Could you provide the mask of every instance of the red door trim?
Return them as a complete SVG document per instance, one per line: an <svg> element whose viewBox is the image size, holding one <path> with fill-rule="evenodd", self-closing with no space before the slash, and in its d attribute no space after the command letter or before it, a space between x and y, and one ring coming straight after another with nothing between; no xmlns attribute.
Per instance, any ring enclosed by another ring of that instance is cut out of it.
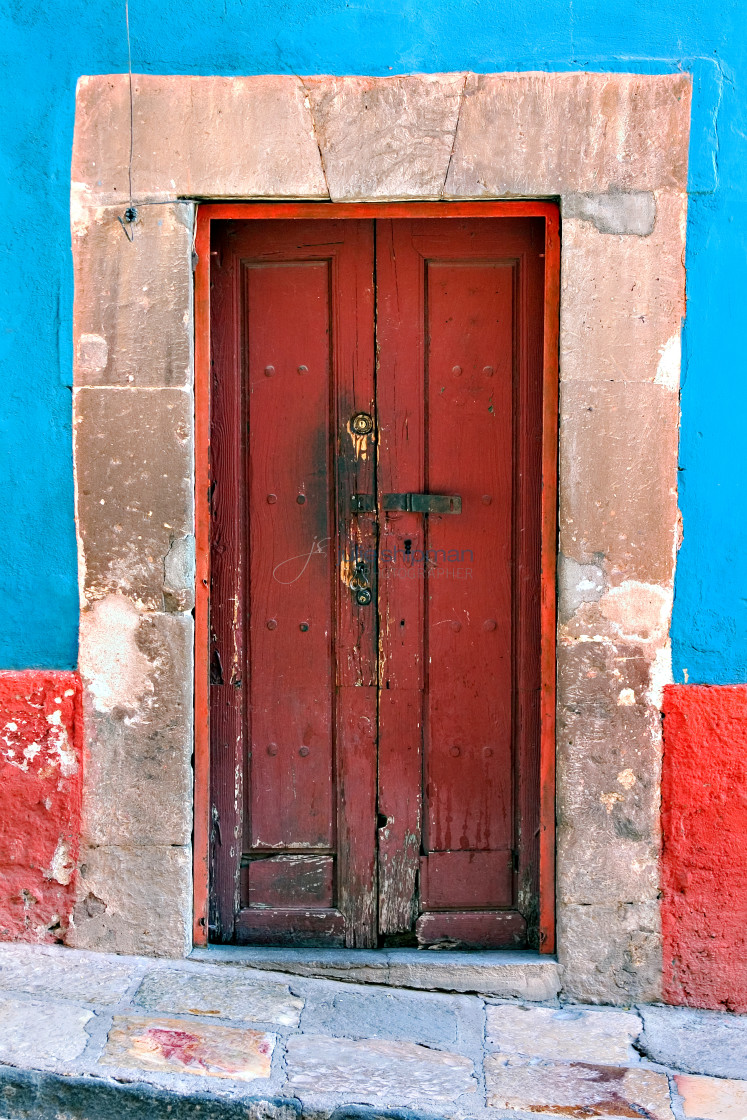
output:
<svg viewBox="0 0 747 1120"><path fill-rule="evenodd" d="M543 397L542 511L541 712L540 774L541 825L540 848L540 952L555 952L555 763L557 474L558 436L558 354L560 259L559 210L554 203L527 200L519 201L440 203L210 203L198 207L195 247L197 258L194 295L195 337L195 505L196 527L195 689L193 882L194 902L193 943L199 947L208 943L210 739L209 720L209 656L210 516L209 511L210 460L210 222L218 219L413 218L544 217L546 234L545 255Z"/></svg>

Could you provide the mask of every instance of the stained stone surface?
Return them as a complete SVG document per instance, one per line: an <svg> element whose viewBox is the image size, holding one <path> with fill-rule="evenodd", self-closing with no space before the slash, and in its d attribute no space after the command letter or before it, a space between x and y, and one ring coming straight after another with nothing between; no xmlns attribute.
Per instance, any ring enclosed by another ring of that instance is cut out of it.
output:
<svg viewBox="0 0 747 1120"><path fill-rule="evenodd" d="M58 998L106 1006L114 1004L120 1000L130 985L135 967L134 963L96 953L62 954L54 947L38 946L31 955L27 945L0 943L0 987L52 999Z"/></svg>
<svg viewBox="0 0 747 1120"><path fill-rule="evenodd" d="M288 1083L296 1091L311 1094L343 1093L354 1094L356 1100L366 1103L410 1104L431 1105L451 1102L464 1093L475 1093L476 1087L472 1061L460 1055L430 1049L410 1042L375 1040L352 1041L338 1038L332 1045L329 1038L318 1036L297 1036L289 1040L287 1051Z"/></svg>
<svg viewBox="0 0 747 1120"><path fill-rule="evenodd" d="M102 1064L166 1072L172 1072L248 1081L269 1077L275 1040L273 1035L257 1031L176 1019L121 1016L114 1018L104 1053L100 1060Z"/></svg>
<svg viewBox="0 0 747 1120"><path fill-rule="evenodd" d="M673 1120L667 1075L644 1069L633 1069L585 1063L560 1064L537 1060L530 1062L523 1058L494 1055L484 1061L489 1107L524 1110L538 1116L595 1117L616 1117L634 1120Z"/></svg>
<svg viewBox="0 0 747 1120"><path fill-rule="evenodd" d="M712 1012L679 1007L652 1006L641 1008L644 1030L640 1042L642 1049L650 1059L688 1073L716 1075L720 1077L747 1079L747 1015Z"/></svg>
<svg viewBox="0 0 747 1120"><path fill-rule="evenodd" d="M89 1039L85 1026L93 1018L93 1011L49 999L20 1001L11 997L0 998L0 1063L31 1065L70 1061L82 1055Z"/></svg>
<svg viewBox="0 0 747 1120"><path fill-rule="evenodd" d="M641 1020L636 1013L587 1011L578 1007L556 1008L534 1008L505 1004L488 1007L486 1041L502 1053L559 1060L617 1064L622 1063L633 1064L639 1060L631 1045L641 1031Z"/></svg>
<svg viewBox="0 0 747 1120"><path fill-rule="evenodd" d="M342 201L373 199L436 199L442 194L446 177L466 75L458 73L377 78L369 77L310 77L305 79L331 199Z"/></svg>
<svg viewBox="0 0 747 1120"><path fill-rule="evenodd" d="M747 1115L747 1081L688 1075L682 1074L674 1077L678 1093L683 1098L683 1112L685 1117L695 1120L744 1120Z"/></svg>
<svg viewBox="0 0 747 1120"><path fill-rule="evenodd" d="M211 1015L240 1021L268 1023L292 1027L297 1027L304 1001L292 995L287 985L248 978L242 970L225 969L204 975L191 971L157 970L145 975L132 1002L147 1011L162 1011L207 1016Z"/></svg>

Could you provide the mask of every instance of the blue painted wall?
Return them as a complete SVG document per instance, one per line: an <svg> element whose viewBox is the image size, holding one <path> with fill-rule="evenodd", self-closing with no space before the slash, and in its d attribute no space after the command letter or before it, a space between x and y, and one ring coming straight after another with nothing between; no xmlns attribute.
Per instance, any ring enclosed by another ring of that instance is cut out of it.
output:
<svg viewBox="0 0 747 1120"><path fill-rule="evenodd" d="M685 538L679 560L673 628L675 679L712 683L747 681L747 503L744 498L747 404L745 333L747 314L747 110L747 7L739 0L513 0L283 0L130 0L134 70L159 73L387 73L452 70L579 69L657 72L683 68L695 73L688 250L688 306L682 391L681 492ZM0 429L0 577L3 583L0 668L69 667L76 663L77 593L70 430L71 300L68 199L75 82L80 74L126 70L124 0L5 0L0 17L0 188L3 204L0 213L0 367L4 376Z"/></svg>

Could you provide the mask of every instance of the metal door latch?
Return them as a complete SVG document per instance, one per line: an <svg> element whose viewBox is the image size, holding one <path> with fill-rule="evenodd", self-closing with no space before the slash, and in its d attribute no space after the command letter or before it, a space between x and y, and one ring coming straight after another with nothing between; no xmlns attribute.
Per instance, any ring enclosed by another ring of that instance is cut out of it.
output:
<svg viewBox="0 0 747 1120"><path fill-rule="evenodd" d="M383 494L382 499L382 510L387 511L397 511L427 514L460 514L462 510L462 496L409 493L400 493L398 494ZM370 513L376 511L375 499L372 495L351 494L351 510L355 513Z"/></svg>
<svg viewBox="0 0 747 1120"><path fill-rule="evenodd" d="M382 498L382 510L387 511L401 511L428 514L460 514L462 510L462 501L460 496L413 493L398 493L393 494L384 494Z"/></svg>

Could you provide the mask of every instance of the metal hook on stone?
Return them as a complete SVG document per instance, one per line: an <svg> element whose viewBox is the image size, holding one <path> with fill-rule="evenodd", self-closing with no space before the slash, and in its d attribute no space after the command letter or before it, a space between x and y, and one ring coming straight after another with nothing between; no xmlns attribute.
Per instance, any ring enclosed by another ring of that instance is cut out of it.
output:
<svg viewBox="0 0 747 1120"><path fill-rule="evenodd" d="M128 226L132 225L137 219L137 208L130 206L125 210L124 215L117 218L127 238L130 242L134 242L134 231L128 233Z"/></svg>

